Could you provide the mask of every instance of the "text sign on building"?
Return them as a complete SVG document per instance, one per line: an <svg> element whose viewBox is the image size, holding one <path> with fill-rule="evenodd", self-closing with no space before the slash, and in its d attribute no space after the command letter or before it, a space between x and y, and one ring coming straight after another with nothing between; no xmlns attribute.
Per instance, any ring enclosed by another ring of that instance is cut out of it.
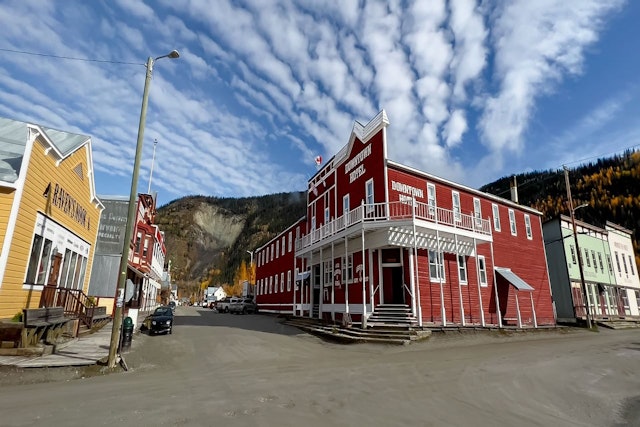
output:
<svg viewBox="0 0 640 427"><path fill-rule="evenodd" d="M129 204L128 200L101 200L105 208L101 215L101 219L98 231L98 237L96 245L96 253L101 254L112 254L116 255L122 252L125 231L128 213Z"/></svg>
<svg viewBox="0 0 640 427"><path fill-rule="evenodd" d="M344 167L345 173L349 175L349 183L353 183L357 179L365 174L366 170L363 164L360 164L372 153L371 144L369 144L361 151L357 154L350 160L346 163Z"/></svg>
<svg viewBox="0 0 640 427"><path fill-rule="evenodd" d="M53 189L53 194L51 194L51 204L64 212L68 216L88 230L91 229L90 219L87 215L87 210L69 193L60 185L56 183ZM52 183L49 183L44 193L45 197L49 197Z"/></svg>
<svg viewBox="0 0 640 427"><path fill-rule="evenodd" d="M414 198L424 199L424 193L422 189L406 184L395 181L391 181L391 186L392 190L398 191L398 199L401 203L405 204L412 205Z"/></svg>

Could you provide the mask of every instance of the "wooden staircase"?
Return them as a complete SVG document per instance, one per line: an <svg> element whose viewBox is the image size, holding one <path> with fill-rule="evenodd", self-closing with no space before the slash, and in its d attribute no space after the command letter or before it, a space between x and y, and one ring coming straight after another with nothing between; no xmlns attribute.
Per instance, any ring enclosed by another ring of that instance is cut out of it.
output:
<svg viewBox="0 0 640 427"><path fill-rule="evenodd" d="M45 286L41 294L40 307L62 307L67 318L80 320L76 331L76 335L88 332L92 332L101 328L111 321L111 317L106 314L106 307L98 307L93 304L88 296L83 291L78 289L60 288L52 286Z"/></svg>
<svg viewBox="0 0 640 427"><path fill-rule="evenodd" d="M391 328L395 327L402 328L410 328L418 326L418 322L416 317L411 314L411 309L408 305L400 304L381 304L376 307L367 320L367 328L373 328L380 327Z"/></svg>

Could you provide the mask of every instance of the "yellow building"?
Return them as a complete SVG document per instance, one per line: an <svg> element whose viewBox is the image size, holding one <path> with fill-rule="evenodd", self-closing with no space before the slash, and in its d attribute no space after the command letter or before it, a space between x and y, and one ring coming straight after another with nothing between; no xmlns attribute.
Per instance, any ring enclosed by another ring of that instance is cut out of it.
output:
<svg viewBox="0 0 640 427"><path fill-rule="evenodd" d="M0 117L0 319L12 317L26 308L56 305L53 301L57 289L63 288L86 292L88 286L100 216L103 206L96 196L90 137Z"/></svg>

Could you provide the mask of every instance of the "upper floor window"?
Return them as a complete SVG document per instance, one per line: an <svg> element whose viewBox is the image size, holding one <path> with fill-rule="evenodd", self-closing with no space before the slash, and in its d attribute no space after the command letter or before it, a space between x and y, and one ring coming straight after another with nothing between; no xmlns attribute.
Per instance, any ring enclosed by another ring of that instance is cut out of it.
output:
<svg viewBox="0 0 640 427"><path fill-rule="evenodd" d="M528 214L525 214L524 217L525 223L525 227L527 238L531 240L532 238L532 231L530 217Z"/></svg>
<svg viewBox="0 0 640 427"><path fill-rule="evenodd" d="M287 272L287 291L291 291L291 276L292 272L293 271L289 270Z"/></svg>
<svg viewBox="0 0 640 427"><path fill-rule="evenodd" d="M611 259L610 254L606 254L607 263L609 274L613 274L612 260Z"/></svg>
<svg viewBox="0 0 640 427"><path fill-rule="evenodd" d="M575 264L577 263L576 255L574 246L571 244L568 246L570 247L570 251L572 260L572 263Z"/></svg>
<svg viewBox="0 0 640 427"><path fill-rule="evenodd" d="M274 293L278 293L278 276L279 275L275 274L274 279Z"/></svg>
<svg viewBox="0 0 640 427"><path fill-rule="evenodd" d="M625 274L626 275L628 276L628 271L626 261L623 253L622 257L622 261Z"/></svg>
<svg viewBox="0 0 640 427"><path fill-rule="evenodd" d="M275 244L276 252L275 256L276 260L280 255L279 250L279 242L280 244L279 240L276 240Z"/></svg>
<svg viewBox="0 0 640 427"><path fill-rule="evenodd" d="M620 274L621 274L621 269L620 265L618 252L616 250L615 255L615 257L617 269Z"/></svg>
<svg viewBox="0 0 640 427"><path fill-rule="evenodd" d="M585 248L584 250L586 263L587 267L591 267L591 265L589 255L588 249Z"/></svg>
<svg viewBox="0 0 640 427"><path fill-rule="evenodd" d="M634 263L633 259L631 255L628 255L629 259L629 267L631 271L631 275L635 275L634 269L633 267Z"/></svg>
<svg viewBox="0 0 640 427"><path fill-rule="evenodd" d="M427 183L427 193L428 199L427 199L429 210L429 215L430 217L434 217L436 212L436 189L435 185L431 183Z"/></svg>
<svg viewBox="0 0 640 427"><path fill-rule="evenodd" d="M350 199L349 194L347 194L343 196L343 215L349 214L348 213L350 209Z"/></svg>
<svg viewBox="0 0 640 427"><path fill-rule="evenodd" d="M429 258L430 274L430 279L433 281L444 281L445 277L444 274L444 270L443 253L429 250L428 254Z"/></svg>
<svg viewBox="0 0 640 427"><path fill-rule="evenodd" d="M496 204L492 204L493 222L494 226L494 230L499 232L501 229L500 225L499 206Z"/></svg>
<svg viewBox="0 0 640 427"><path fill-rule="evenodd" d="M286 252L285 247L286 249L286 236L282 236L281 242L282 252L283 257L285 253Z"/></svg>
<svg viewBox="0 0 640 427"><path fill-rule="evenodd" d="M271 250L270 251L271 255L270 259L272 262L274 258L275 248L274 250L274 245L272 242L271 246Z"/></svg>
<svg viewBox="0 0 640 427"><path fill-rule="evenodd" d="M324 211L324 223L325 225L329 223L330 219L330 208L328 207L326 207Z"/></svg>
<svg viewBox="0 0 640 427"><path fill-rule="evenodd" d="M482 226L481 225L482 214L481 211L481 202L479 198L473 198L474 210L474 217L476 221L476 227Z"/></svg>
<svg viewBox="0 0 640 427"><path fill-rule="evenodd" d="M284 284L285 286L284 279L284 272L281 272L280 277L280 292L284 292Z"/></svg>
<svg viewBox="0 0 640 427"><path fill-rule="evenodd" d="M604 268L603 263L602 256L601 252L598 252L598 259L600 268L602 272L604 272Z"/></svg>
<svg viewBox="0 0 640 427"><path fill-rule="evenodd" d="M373 179L370 179L366 182L365 187L365 195L366 199L365 202L367 206L367 210L366 208L367 213L369 213L373 212L374 208L374 184Z"/></svg>
<svg viewBox="0 0 640 427"><path fill-rule="evenodd" d="M461 220L461 214L460 197L459 193L456 191L452 191L452 202L454 218L456 222L460 222Z"/></svg>
<svg viewBox="0 0 640 427"><path fill-rule="evenodd" d="M593 250L591 250L591 254L594 267L594 268L597 272L597 267L595 251Z"/></svg>
<svg viewBox="0 0 640 427"><path fill-rule="evenodd" d="M311 221L311 229L314 230L316 229L316 219L315 212L312 216Z"/></svg>
<svg viewBox="0 0 640 427"><path fill-rule="evenodd" d="M516 221L515 217L515 213L513 209L509 209L508 213L509 215L510 226L510 230L512 235L515 236L517 235Z"/></svg>

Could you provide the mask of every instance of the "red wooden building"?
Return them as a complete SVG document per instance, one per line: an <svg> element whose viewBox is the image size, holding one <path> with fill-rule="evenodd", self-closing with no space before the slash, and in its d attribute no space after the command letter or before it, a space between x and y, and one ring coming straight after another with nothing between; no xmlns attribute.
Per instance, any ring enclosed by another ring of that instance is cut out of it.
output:
<svg viewBox="0 0 640 427"><path fill-rule="evenodd" d="M355 123L347 145L325 164L308 182L307 199L307 215L257 251L256 296L260 310L317 318L326 321L371 325L394 322L425 326L434 325L525 326L554 325L555 321L541 225L541 213L529 207L452 182L400 164L387 159L387 114L383 111L366 125Z"/></svg>

